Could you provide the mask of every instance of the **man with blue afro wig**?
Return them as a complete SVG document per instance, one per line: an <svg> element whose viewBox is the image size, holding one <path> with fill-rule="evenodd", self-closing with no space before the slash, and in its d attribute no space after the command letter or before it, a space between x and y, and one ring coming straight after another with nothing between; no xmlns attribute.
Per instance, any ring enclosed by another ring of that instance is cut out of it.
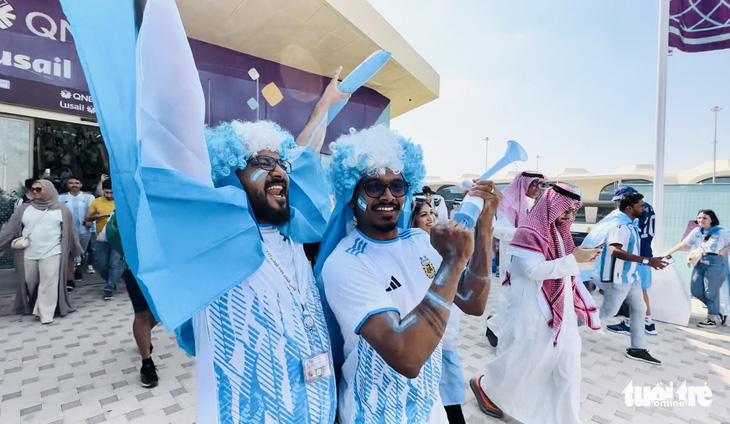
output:
<svg viewBox="0 0 730 424"><path fill-rule="evenodd" d="M409 210L413 192L419 190L425 174L421 147L380 125L339 137L332 146L333 154L328 177L337 202L323 239L316 269L318 287L324 294L336 370L340 373L339 419L342 424L361 422L408 423L448 423L448 418L439 391L442 369L442 342L453 303L467 314L482 315L488 297L491 253L491 225L501 196L491 181L478 181L468 194L484 198L485 204L476 227L476 240L473 232L452 221L433 228L430 236L421 229L410 229Z"/></svg>
<svg viewBox="0 0 730 424"><path fill-rule="evenodd" d="M303 243L318 242L324 230L331 207L318 153L323 143L328 111L332 105L349 96L337 88L338 71L320 99L303 131L295 141L291 134L270 121L247 122L235 121L223 123L205 132L212 179L218 190L246 200L256 238L250 242L250 249L241 252L240 265L263 256L261 265L249 276L216 299L192 319L197 361L198 392L197 422L285 422L318 423L333 422L335 415L335 383L329 338L321 302L310 265L303 248Z"/></svg>

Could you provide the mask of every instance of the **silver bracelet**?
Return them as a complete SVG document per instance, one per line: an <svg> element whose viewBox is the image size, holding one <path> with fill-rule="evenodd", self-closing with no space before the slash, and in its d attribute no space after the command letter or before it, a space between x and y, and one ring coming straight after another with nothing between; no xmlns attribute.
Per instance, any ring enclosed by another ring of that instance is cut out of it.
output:
<svg viewBox="0 0 730 424"><path fill-rule="evenodd" d="M474 279L480 282L482 282L487 283L491 281L491 275L489 274L478 274L472 271L468 265L466 268L467 275L468 274Z"/></svg>

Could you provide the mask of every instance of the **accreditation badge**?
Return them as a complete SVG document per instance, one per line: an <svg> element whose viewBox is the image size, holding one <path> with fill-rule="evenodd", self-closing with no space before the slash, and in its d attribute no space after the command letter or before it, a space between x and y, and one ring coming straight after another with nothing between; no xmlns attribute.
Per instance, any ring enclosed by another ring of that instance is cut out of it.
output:
<svg viewBox="0 0 730 424"><path fill-rule="evenodd" d="M303 365L304 379L307 384L316 382L323 379L330 377L332 374L328 352L324 352L303 359Z"/></svg>

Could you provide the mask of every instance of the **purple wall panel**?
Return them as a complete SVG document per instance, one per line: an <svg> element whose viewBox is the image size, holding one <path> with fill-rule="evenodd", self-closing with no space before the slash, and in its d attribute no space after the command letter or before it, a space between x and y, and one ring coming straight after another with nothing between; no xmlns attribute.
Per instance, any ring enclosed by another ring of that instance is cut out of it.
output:
<svg viewBox="0 0 730 424"><path fill-rule="evenodd" d="M206 122L213 127L221 122L234 119L249 120L256 120L256 111L249 108L247 101L251 98L256 98L256 82L251 80L248 74L248 69L255 68L260 73L259 90L272 81L276 83L285 98L274 107L270 106L261 94L259 98L259 117L277 122L295 136L303 128L310 113L330 79L282 65L277 63L202 42L194 39L189 39L200 77L208 107L206 111ZM375 91L367 88L362 88L353 95L348 104L330 125L327 132L326 145L342 134L348 131L350 127L363 128L374 124L390 101ZM329 149L325 147L324 152L329 153Z"/></svg>
<svg viewBox="0 0 730 424"><path fill-rule="evenodd" d="M65 17L57 0L0 0L0 5L10 5L16 19L0 19L0 102L94 118L88 89ZM256 98L256 83L249 78L248 70L254 66L260 74L260 89L272 81L283 91L284 99L275 107L270 107L261 94L259 98L260 118L273 120L297 136L330 79L189 38L207 102L206 123L214 126L220 122L235 119L256 120L256 113L246 103L250 97ZM371 89L361 88L352 97L347 105L329 126L324 151L329 154L328 144L351 127L364 128L374 124L389 103L388 99Z"/></svg>

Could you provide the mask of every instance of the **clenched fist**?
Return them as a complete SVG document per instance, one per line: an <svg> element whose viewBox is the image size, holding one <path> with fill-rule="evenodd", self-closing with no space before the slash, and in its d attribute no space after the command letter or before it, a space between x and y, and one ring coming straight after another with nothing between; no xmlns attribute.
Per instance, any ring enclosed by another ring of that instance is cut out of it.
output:
<svg viewBox="0 0 730 424"><path fill-rule="evenodd" d="M446 224L433 227L430 234L431 244L444 259L444 261L451 261L460 266L465 266L474 250L474 234L472 230L465 228L461 225L451 220Z"/></svg>

